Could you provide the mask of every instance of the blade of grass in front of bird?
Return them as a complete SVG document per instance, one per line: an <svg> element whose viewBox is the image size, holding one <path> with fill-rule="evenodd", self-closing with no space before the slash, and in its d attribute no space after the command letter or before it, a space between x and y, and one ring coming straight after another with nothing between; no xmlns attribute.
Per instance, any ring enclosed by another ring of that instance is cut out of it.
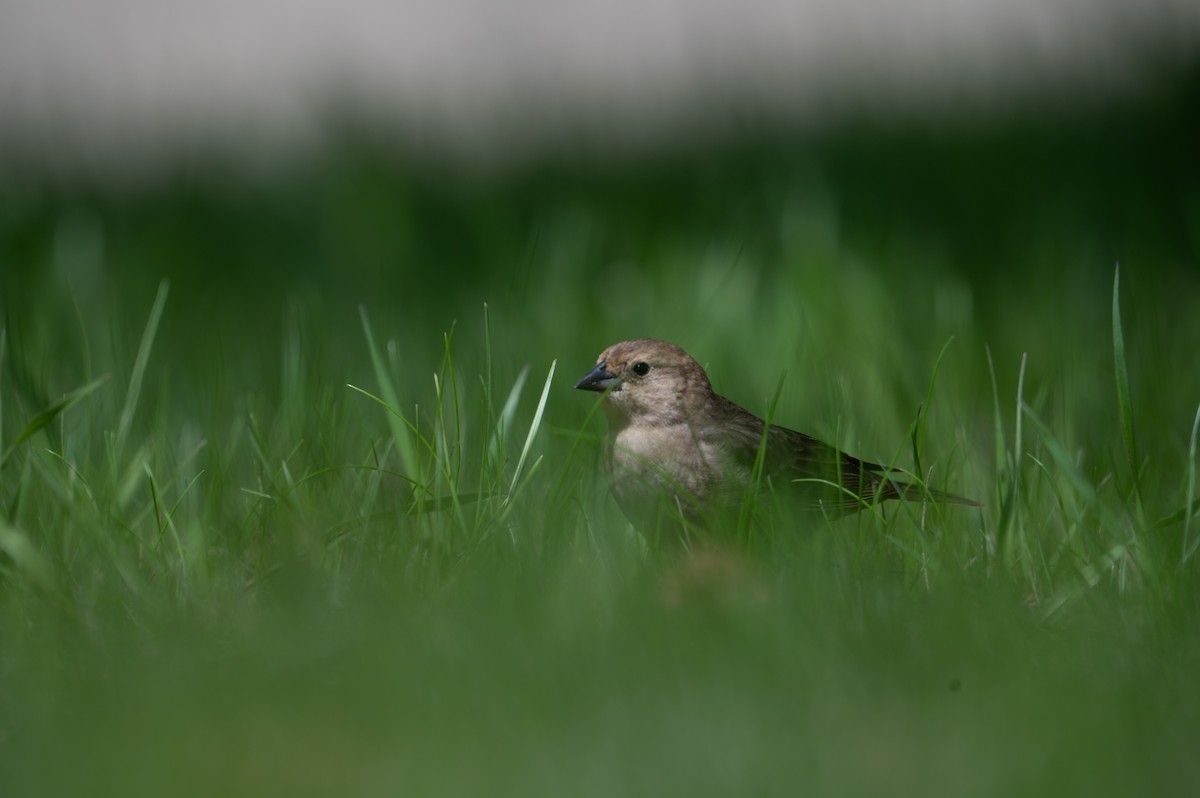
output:
<svg viewBox="0 0 1200 798"><path fill-rule="evenodd" d="M747 493L740 503L738 518L737 535L739 540L749 548L753 543L752 536L753 526L750 522L752 514L761 499L760 489L763 476L770 431L787 376L786 371L781 374L771 400L768 405L762 433L752 468L751 478L746 489Z"/></svg>
<svg viewBox="0 0 1200 798"><path fill-rule="evenodd" d="M865 510L876 517L879 523L886 526L887 522L877 501L868 500L858 493L838 482L826 478L805 477L790 480L795 484L811 484L829 487L846 496L848 500L841 505L837 505L830 501L829 504L839 509L849 509L853 507ZM824 503L819 502L822 507Z"/></svg>

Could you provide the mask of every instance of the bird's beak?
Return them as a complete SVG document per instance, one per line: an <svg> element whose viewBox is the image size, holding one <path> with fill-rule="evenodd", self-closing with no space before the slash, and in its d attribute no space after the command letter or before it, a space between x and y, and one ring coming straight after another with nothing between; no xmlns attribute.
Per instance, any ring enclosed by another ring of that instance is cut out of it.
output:
<svg viewBox="0 0 1200 798"><path fill-rule="evenodd" d="M620 378L616 375L606 370L606 361L601 361L575 385L575 389L588 390L598 392L603 392L618 383Z"/></svg>

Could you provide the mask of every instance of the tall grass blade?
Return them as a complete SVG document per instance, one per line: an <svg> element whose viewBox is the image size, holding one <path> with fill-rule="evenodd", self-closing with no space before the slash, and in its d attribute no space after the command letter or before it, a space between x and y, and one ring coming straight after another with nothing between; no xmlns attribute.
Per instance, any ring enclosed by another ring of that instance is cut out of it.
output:
<svg viewBox="0 0 1200 798"><path fill-rule="evenodd" d="M1013 474L1013 485L1014 497L1019 494L1019 478L1023 447L1023 430L1022 426L1024 402L1023 395L1024 382L1028 353L1023 353L1019 372L1017 392L1017 401L1015 419L1014 449L1013 462L1014 469Z"/></svg>
<svg viewBox="0 0 1200 798"><path fill-rule="evenodd" d="M1041 443L1060 473L1065 477L1077 496L1083 500L1084 504L1103 515L1103 508L1099 503L1096 489L1083 473L1064 447L1054 436L1047 424L1041 420L1032 408L1027 403L1023 407L1024 413Z"/></svg>
<svg viewBox="0 0 1200 798"><path fill-rule="evenodd" d="M7 345L7 331L4 329L0 329L0 383L4 374L4 368ZM3 392L0 390L0 452L4 452L3 443L3 420L4 416L3 409Z"/></svg>
<svg viewBox="0 0 1200 798"><path fill-rule="evenodd" d="M493 378L491 332L489 307L486 301L483 305L484 319L484 353L485 369L483 377L485 396L485 403L488 410L489 418L494 414L493 399Z"/></svg>
<svg viewBox="0 0 1200 798"><path fill-rule="evenodd" d="M415 479L419 473L419 469L416 452L404 426L411 426L400 412L398 398L387 368L374 339L365 307L360 306L360 316L368 346L374 372L382 397L381 399L353 386L348 386L374 399L391 411L388 415L388 420L405 472Z"/></svg>
<svg viewBox="0 0 1200 798"><path fill-rule="evenodd" d="M993 545L1002 542L1006 532L1011 511L1011 477L1008 473L1007 462L1007 453L1004 442L1005 436L998 387L992 354L989 347L985 345L985 349L993 393L994 456L995 460L996 494L998 499L999 513L996 530L996 536L993 540ZM1005 485L1005 478L1010 479L1010 485ZM994 555L994 550L988 552Z"/></svg>
<svg viewBox="0 0 1200 798"><path fill-rule="evenodd" d="M186 573L187 560L178 531L173 520L174 510L167 511L164 505L161 490L155 477L148 464L144 464L143 467L150 486L152 502L157 532L155 544L155 549L160 551L163 537L167 529L171 530L180 564L184 566L182 570Z"/></svg>
<svg viewBox="0 0 1200 798"><path fill-rule="evenodd" d="M529 372L529 367L525 366L521 369L515 382L507 397L493 432L488 451L489 461L494 464L498 462L502 452L502 447L515 416L521 394Z"/></svg>
<svg viewBox="0 0 1200 798"><path fill-rule="evenodd" d="M1133 483L1135 501L1139 510L1141 505L1140 472L1136 448L1128 373L1120 311L1119 292L1119 263L1114 274L1112 309L1112 322L1114 361L1118 406L1128 463Z"/></svg>
<svg viewBox="0 0 1200 798"><path fill-rule="evenodd" d="M509 491L504 503L508 504L515 492L526 460L534 439L541 424L545 407L556 368L557 360L553 360L528 433L514 472Z"/></svg>
<svg viewBox="0 0 1200 798"><path fill-rule="evenodd" d="M1021 487L1020 481L1023 452L1023 409L1025 405L1023 397L1024 383L1028 354L1023 352L1018 380L1015 416L1014 446L1011 467L1010 482L1008 490L1006 522L1001 526L1000 531L1004 536L1004 552L1008 563L1012 566L1014 559L1014 550L1024 550L1024 530L1020 517ZM1018 533L1021 537L1020 546L1014 543L1014 538Z"/></svg>
<svg viewBox="0 0 1200 798"><path fill-rule="evenodd" d="M119 463L136 412L146 368L156 335L157 330L169 291L169 281L164 279L160 284L147 324L142 337L132 371L124 405L121 413L113 450L114 462Z"/></svg>
<svg viewBox="0 0 1200 798"><path fill-rule="evenodd" d="M1005 469L1006 463L1006 450L1004 446L1004 428L1000 406L998 387L992 355L989 347L985 346L985 351L987 359L993 392L993 416L995 443L995 464L998 481Z"/></svg>
<svg viewBox="0 0 1200 798"><path fill-rule="evenodd" d="M918 475L923 473L921 458L928 417L940 366L950 346L954 340L954 336L950 336L940 351L935 363L930 379L925 400L919 409L911 434L914 457L915 471Z"/></svg>
<svg viewBox="0 0 1200 798"><path fill-rule="evenodd" d="M768 407L762 433L752 469L751 478L739 510L737 537L749 544L749 536L752 529L750 523L751 514L761 496L760 491L764 473L770 428L774 418L787 376L785 372L780 375L778 383Z"/></svg>
<svg viewBox="0 0 1200 798"><path fill-rule="evenodd" d="M463 448L463 428L461 404L452 352L453 338L456 322L444 336L445 348L443 367L443 385L449 384L449 397L454 414L453 438L454 444L453 449L447 449L447 457L452 458L448 465L447 472L452 475L455 490L457 490L462 468ZM444 404L439 401L440 426L444 442L448 444L444 413Z"/></svg>

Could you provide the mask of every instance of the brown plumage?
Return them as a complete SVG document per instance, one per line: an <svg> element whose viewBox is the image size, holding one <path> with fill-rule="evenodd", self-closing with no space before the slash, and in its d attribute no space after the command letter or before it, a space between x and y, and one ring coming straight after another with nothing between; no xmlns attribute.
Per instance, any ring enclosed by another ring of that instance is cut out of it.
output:
<svg viewBox="0 0 1200 798"><path fill-rule="evenodd" d="M610 425L605 464L615 498L626 515L640 527L659 522L663 509L690 521L736 505L744 499L765 432L766 444L762 473L776 486L790 482L808 504L838 512L851 511L880 500L932 498L941 502L979 506L968 499L894 480L897 471L849 455L808 435L765 422L735 403L714 392L703 368L681 347L656 339L638 339L615 344L600 354L595 367L574 387L604 393L603 404Z"/></svg>

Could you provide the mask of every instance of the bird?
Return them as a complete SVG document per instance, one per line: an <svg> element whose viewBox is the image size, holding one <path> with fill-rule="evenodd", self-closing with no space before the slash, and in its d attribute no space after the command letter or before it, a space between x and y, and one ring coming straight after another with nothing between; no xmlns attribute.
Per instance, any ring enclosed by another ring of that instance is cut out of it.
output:
<svg viewBox="0 0 1200 798"><path fill-rule="evenodd" d="M755 486L756 473L784 492L800 497L801 506L841 515L891 499L938 502L979 507L977 501L895 478L900 471L850 455L807 434L769 423L715 391L703 367L680 346L663 340L644 338L615 343L599 354L595 366L576 383L575 389L598 392L609 425L604 464L614 499L635 528L660 529L665 515L689 528L741 508Z"/></svg>

